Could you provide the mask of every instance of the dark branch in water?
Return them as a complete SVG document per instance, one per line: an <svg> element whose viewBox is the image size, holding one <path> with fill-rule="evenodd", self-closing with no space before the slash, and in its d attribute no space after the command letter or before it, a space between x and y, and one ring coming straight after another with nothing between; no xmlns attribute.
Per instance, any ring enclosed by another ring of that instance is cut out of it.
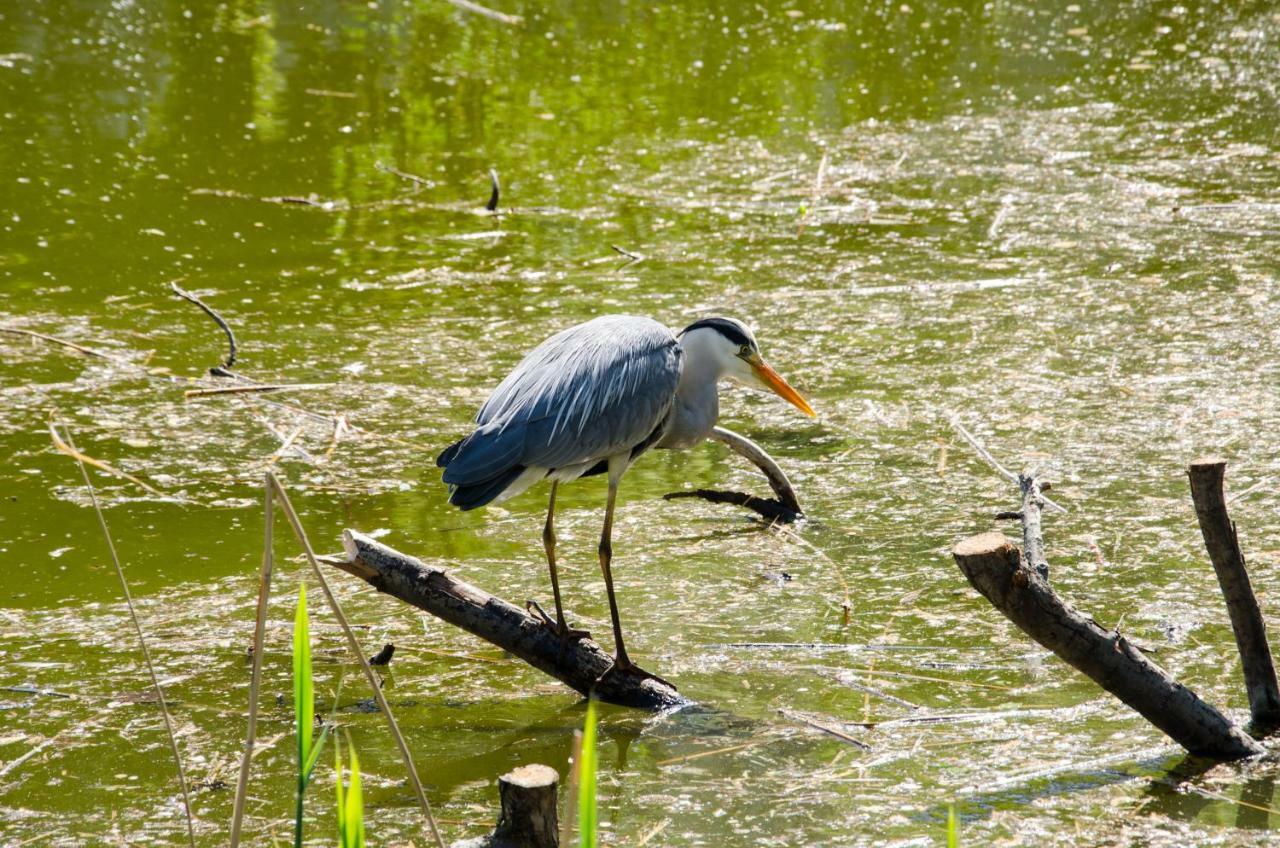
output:
<svg viewBox="0 0 1280 848"><path fill-rule="evenodd" d="M230 370L234 366L238 349L236 339L230 326L220 314L207 305L197 296L179 287L175 281L170 281L170 288L178 296L194 304L204 311L225 333L228 341L229 349L228 354L223 366L210 368L210 374L215 376L234 377Z"/></svg>
<svg viewBox="0 0 1280 848"><path fill-rule="evenodd" d="M610 248L617 253L625 257L631 261L623 264L629 264L641 261L644 259L643 255L633 253L615 244L611 244Z"/></svg>
<svg viewBox="0 0 1280 848"><path fill-rule="evenodd" d="M795 512L777 500L757 497L743 492L721 490L695 489L695 490L666 493L663 497L666 501L685 498L699 498L715 503L737 505L752 510L767 520L793 523L799 517Z"/></svg>
<svg viewBox="0 0 1280 848"><path fill-rule="evenodd" d="M1280 690L1267 638L1265 622L1247 572L1235 525L1229 517L1224 492L1226 461L1210 457L1193 461L1188 470L1192 497L1205 544L1223 593L1242 663L1254 731L1265 733L1280 727Z"/></svg>
<svg viewBox="0 0 1280 848"><path fill-rule="evenodd" d="M786 474L772 457L753 441L729 429L716 426L708 438L721 442L756 466L766 477L775 495L775 499L758 498L742 493L699 489L694 491L670 493L663 497L668 500L677 498L700 497L715 503L728 503L747 507L771 521L793 523L804 515L795 492Z"/></svg>
<svg viewBox="0 0 1280 848"><path fill-rule="evenodd" d="M346 557L323 557L320 561L360 578L376 588L494 644L584 695L592 694L602 700L625 706L659 710L690 704L675 689L653 679L629 673L610 670L613 659L589 638L564 642L543 621L519 607L489 593L359 533L349 530L342 534Z"/></svg>
<svg viewBox="0 0 1280 848"><path fill-rule="evenodd" d="M491 195L485 206L486 210L492 212L496 211L499 203L500 195L500 188L499 179L496 170L491 168L489 172L491 183Z"/></svg>

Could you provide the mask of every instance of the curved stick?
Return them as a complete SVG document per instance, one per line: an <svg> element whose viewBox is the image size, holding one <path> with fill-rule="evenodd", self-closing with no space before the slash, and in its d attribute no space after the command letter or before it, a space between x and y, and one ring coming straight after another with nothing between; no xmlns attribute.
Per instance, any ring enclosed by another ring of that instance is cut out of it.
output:
<svg viewBox="0 0 1280 848"><path fill-rule="evenodd" d="M206 313L224 332L228 341L229 349L227 357L223 366L210 368L210 373L215 376L232 376L229 370L235 365L238 349L237 342L233 331L228 323L221 315L206 304L196 295L179 287L175 281L170 281L170 287L174 294L194 304Z"/></svg>
<svg viewBox="0 0 1280 848"><path fill-rule="evenodd" d="M757 466L766 477L779 502L798 515L804 515L797 496L786 474L770 455L750 439L726 428L717 426L713 428L710 438L722 443Z"/></svg>

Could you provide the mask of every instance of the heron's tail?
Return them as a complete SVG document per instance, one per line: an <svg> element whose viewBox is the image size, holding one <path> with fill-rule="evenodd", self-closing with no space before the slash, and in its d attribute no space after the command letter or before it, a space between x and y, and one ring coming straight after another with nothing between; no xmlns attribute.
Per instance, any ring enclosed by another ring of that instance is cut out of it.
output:
<svg viewBox="0 0 1280 848"><path fill-rule="evenodd" d="M474 509L495 501L527 468L520 462L524 448L524 430L518 427L504 428L487 424L445 449L437 459L437 465L444 468L443 480L450 488L449 502L464 510Z"/></svg>

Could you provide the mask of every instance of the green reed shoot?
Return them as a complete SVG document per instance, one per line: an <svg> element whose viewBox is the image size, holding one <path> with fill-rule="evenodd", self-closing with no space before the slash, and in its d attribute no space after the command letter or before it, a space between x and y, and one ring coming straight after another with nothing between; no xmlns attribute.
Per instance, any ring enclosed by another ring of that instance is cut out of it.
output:
<svg viewBox="0 0 1280 848"><path fill-rule="evenodd" d="M344 793L343 778L343 767L341 759L340 744L335 740L335 781L339 838L338 848L365 848L365 833L360 769L359 760L354 746L350 746L350 784Z"/></svg>
<svg viewBox="0 0 1280 848"><path fill-rule="evenodd" d="M959 848L958 823L954 803L948 806L947 828L946 833L946 844L947 848Z"/></svg>
<svg viewBox="0 0 1280 848"><path fill-rule="evenodd" d="M597 731L597 716L596 701L590 698L585 721L578 767L578 810L579 844L581 848L597 848L597 753L596 749Z"/></svg>
<svg viewBox="0 0 1280 848"><path fill-rule="evenodd" d="M293 632L293 675L298 761L294 840L295 848L301 848L304 798L329 732L329 724L325 726L319 739L314 741L314 697L311 653L305 584L300 585Z"/></svg>

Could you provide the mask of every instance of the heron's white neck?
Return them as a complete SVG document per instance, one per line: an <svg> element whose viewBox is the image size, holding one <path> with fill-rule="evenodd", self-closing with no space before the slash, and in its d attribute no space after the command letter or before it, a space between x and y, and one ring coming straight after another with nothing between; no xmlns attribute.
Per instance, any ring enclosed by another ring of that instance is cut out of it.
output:
<svg viewBox="0 0 1280 848"><path fill-rule="evenodd" d="M719 334L709 330L697 330L684 334L681 339L684 360L667 429L658 446L664 448L690 448L707 438L718 419L718 383L726 375L728 368L727 359L733 355L725 353L723 341Z"/></svg>

